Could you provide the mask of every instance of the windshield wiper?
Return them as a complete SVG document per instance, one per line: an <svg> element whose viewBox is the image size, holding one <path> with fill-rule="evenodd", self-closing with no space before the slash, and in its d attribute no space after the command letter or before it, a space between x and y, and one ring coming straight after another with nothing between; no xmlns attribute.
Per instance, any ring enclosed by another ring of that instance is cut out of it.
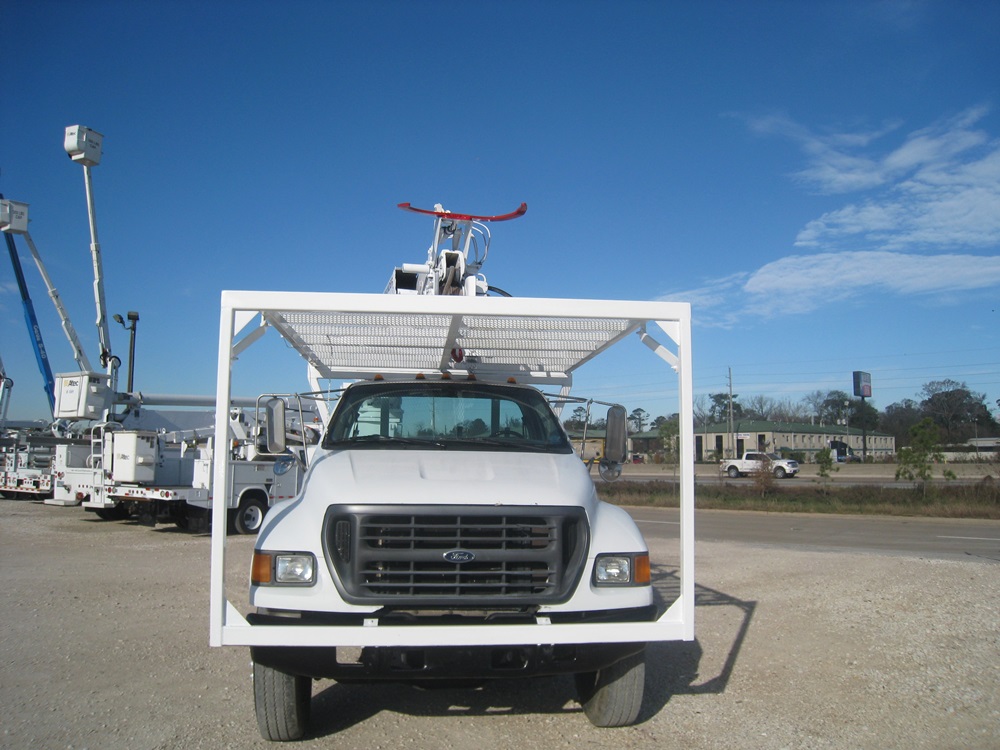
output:
<svg viewBox="0 0 1000 750"><path fill-rule="evenodd" d="M514 451L535 452L546 452L552 447L546 444L521 438L509 439L493 437L475 437L471 438L464 438L454 441L457 443L489 447L498 447Z"/></svg>
<svg viewBox="0 0 1000 750"><path fill-rule="evenodd" d="M441 441L393 436L386 436L373 434L331 441L331 445L355 445L359 444L380 445L394 445L409 446L432 449L443 449L447 446Z"/></svg>

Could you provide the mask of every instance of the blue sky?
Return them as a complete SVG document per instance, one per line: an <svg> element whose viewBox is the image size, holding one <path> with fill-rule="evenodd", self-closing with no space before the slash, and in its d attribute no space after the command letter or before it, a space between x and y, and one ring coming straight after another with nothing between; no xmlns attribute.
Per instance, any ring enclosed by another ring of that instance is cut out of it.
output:
<svg viewBox="0 0 1000 750"><path fill-rule="evenodd" d="M486 277L517 296L687 300L694 305L695 394L723 392L731 369L736 393L795 400L814 390L850 390L852 370L871 371L876 408L915 397L929 380L956 379L995 402L1000 394L1000 5L994 2L375 2L64 2L11 0L3 5L5 94L0 113L0 193L30 205L31 233L93 362L98 352L82 170L61 149L64 127L78 123L104 133L104 156L92 174L110 314L139 311L135 381L146 392L213 393L221 289L381 292L395 264L424 260L431 221L397 210L400 201L489 215L529 203L526 217L495 226ZM44 417L45 401L7 257L0 261L0 357L15 385L10 418ZM576 391L658 414L675 411L643 346L580 374ZM16 240L55 372L75 370L70 349L23 239ZM246 388L305 389L303 371L272 342L252 356ZM129 335L112 323L113 352L126 360Z"/></svg>

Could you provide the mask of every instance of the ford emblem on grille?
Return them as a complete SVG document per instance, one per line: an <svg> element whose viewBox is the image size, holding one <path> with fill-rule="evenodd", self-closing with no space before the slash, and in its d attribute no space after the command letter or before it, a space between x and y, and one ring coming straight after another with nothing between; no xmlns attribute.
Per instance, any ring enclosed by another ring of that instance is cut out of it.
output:
<svg viewBox="0 0 1000 750"><path fill-rule="evenodd" d="M443 557L447 562L459 564L471 562L475 560L477 556L472 552L467 550L457 549L444 553Z"/></svg>

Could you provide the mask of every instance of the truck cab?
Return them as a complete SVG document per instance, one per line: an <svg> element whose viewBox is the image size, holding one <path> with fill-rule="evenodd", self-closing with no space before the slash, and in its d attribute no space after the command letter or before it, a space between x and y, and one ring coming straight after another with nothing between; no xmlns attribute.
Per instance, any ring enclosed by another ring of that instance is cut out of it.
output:
<svg viewBox="0 0 1000 750"><path fill-rule="evenodd" d="M258 608L250 623L275 624L328 622L363 626L366 621L430 626L466 623L612 622L649 621L654 617L648 550L640 533L625 510L599 502L590 476L541 392L529 386L447 381L365 382L350 386L341 397L298 497L274 507L256 538L250 602ZM356 661L344 661L335 648L253 648L255 668L311 678L412 680L470 679L563 673L596 673L628 658L641 665L641 642L558 649L538 645L448 646L366 649Z"/></svg>

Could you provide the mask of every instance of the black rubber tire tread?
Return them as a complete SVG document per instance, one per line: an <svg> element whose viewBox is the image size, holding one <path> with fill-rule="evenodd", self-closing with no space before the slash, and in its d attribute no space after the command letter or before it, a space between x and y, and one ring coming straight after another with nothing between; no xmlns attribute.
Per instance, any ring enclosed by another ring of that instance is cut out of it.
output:
<svg viewBox="0 0 1000 750"><path fill-rule="evenodd" d="M645 649L595 673L576 674L578 699L587 717L595 727L620 727L633 725L638 717L643 699L645 680Z"/></svg>
<svg viewBox="0 0 1000 750"><path fill-rule="evenodd" d="M291 741L301 739L304 735L308 724L311 705L311 679L307 677L290 675L269 667L253 663L253 685L256 716L260 733L263 738L270 741Z"/></svg>

